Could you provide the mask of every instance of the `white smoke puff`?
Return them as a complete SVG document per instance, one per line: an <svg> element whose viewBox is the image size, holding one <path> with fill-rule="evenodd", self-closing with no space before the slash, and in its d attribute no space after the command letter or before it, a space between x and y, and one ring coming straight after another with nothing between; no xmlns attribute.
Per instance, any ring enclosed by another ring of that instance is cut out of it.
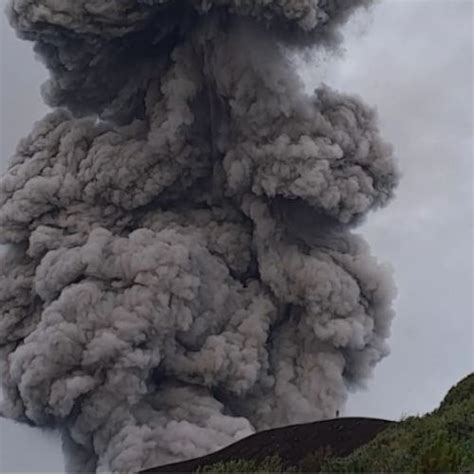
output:
<svg viewBox="0 0 474 474"><path fill-rule="evenodd" d="M262 428L332 416L344 405L348 386L364 383L376 363L386 355L394 294L389 270L378 265L364 242L348 230L372 210L389 202L398 179L390 147L379 139L375 114L358 99L336 93L324 85L308 98L288 57L286 46L327 42L354 8L371 2L359 1L192 2L115 0L107 3L92 0L73 2L14 0L10 5L11 21L23 37L34 40L52 74L48 95L50 103L68 107L46 116L21 144L0 184L0 240L12 245L0 268L0 339L6 416L32 423L61 427L69 471L132 472L147 466L203 455Z"/></svg>
<svg viewBox="0 0 474 474"><path fill-rule="evenodd" d="M347 396L344 379L358 381L367 376L373 366L388 353L385 341L393 314L390 304L394 296L394 289L389 270L377 266L366 245L360 238L344 233L337 238L329 238L323 247L315 247L309 252L295 245L289 245L282 237L285 233L271 217L265 204L251 200L246 203L246 210L256 224L254 239L257 249L261 278L289 309L285 318L274 328L271 358L278 365L274 367L275 387L270 396L246 404L241 410L252 410L246 415L260 427L272 427L275 417L286 423L303 422L310 417L318 418L332 416ZM341 239L347 240L349 250L343 253L330 247L335 243L337 247ZM305 241L306 246L311 247L311 242Z"/></svg>
<svg viewBox="0 0 474 474"><path fill-rule="evenodd" d="M238 282L232 283L226 266L214 259L190 236L184 238L174 231L164 231L158 235L146 230L134 232L129 239L113 239L108 231L96 229L81 249L58 250L48 253L37 270L35 291L47 303L53 301L42 314L41 322L10 358L10 373L25 403L25 415L33 422L43 424L50 417L60 420L70 417L73 408L82 407L75 423L97 426L108 426L111 408L119 403L121 416L125 416L147 393L147 385L152 369L161 365L171 379L212 386L221 382L232 392L245 392L259 380L259 367L265 368L267 354L263 348L274 308L268 298L262 300L262 290L253 284L246 290ZM109 449L116 435L111 428L103 450ZM98 394L107 395L107 404L97 405L94 401ZM92 442L104 435L101 428L99 435L91 430ZM72 283L82 275L88 282ZM121 464L110 464L114 470L122 470ZM225 445L235 439L221 437ZM249 424L243 434L251 433ZM158 445L167 442L158 438ZM92 399L83 399L89 393Z"/></svg>
<svg viewBox="0 0 474 474"><path fill-rule="evenodd" d="M227 45L219 49L213 66L219 93L230 98L229 113L231 124L223 165L228 176L229 196L249 192L270 197L281 196L290 199L300 199L346 223L366 213L369 209L382 205L390 199L398 177L392 158L392 147L381 141L375 123L375 113L356 98L338 94L325 86L317 90L314 98L309 103L299 79L294 75L291 63L274 43L274 39L246 27L240 27L221 38L221 44L227 41ZM234 54L225 54L230 49Z"/></svg>
<svg viewBox="0 0 474 474"><path fill-rule="evenodd" d="M22 143L10 167L11 173L4 176L0 182L0 224L3 230L1 241L23 240L25 230L20 223L48 219L53 208L60 210L67 208L61 219L77 227L77 220L69 218L68 212L75 209L74 205L83 202L95 205L102 201L104 213L114 213L110 206L131 209L147 204L164 190L174 187L173 193L179 193L195 180L209 173L209 146L202 137L202 126L190 111L188 101L192 100L199 86L199 78L187 77L192 65L183 66L189 58L183 51L176 51L174 56L178 62L165 77L169 94L164 97L152 97L155 88L151 83L147 104L152 126L148 126L144 121L136 121L124 127L114 128L106 124L98 124L92 119L74 120L62 111L54 112L38 123L30 137ZM171 110L169 114L164 115L163 110Z"/></svg>

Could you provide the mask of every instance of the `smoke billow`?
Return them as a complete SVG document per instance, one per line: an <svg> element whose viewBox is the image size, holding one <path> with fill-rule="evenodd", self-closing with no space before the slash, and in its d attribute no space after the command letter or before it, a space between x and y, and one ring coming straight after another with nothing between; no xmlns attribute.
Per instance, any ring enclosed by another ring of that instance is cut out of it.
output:
<svg viewBox="0 0 474 474"><path fill-rule="evenodd" d="M364 382L377 362L386 355L394 292L390 271L376 263L363 239L350 231L372 209L387 204L399 179L390 147L379 138L375 113L357 98L338 93L323 85L308 97L292 61L293 53L312 46L334 49L339 41L338 29L354 9L372 3L368 0L12 0L8 7L9 20L22 38L34 41L36 51L52 73L43 97L55 110L35 125L31 135L21 142L0 183L0 242L9 246L0 263L0 348L5 416L39 426L55 426L61 428L69 471L125 472L205 454L264 428L334 416L346 399L348 388Z"/></svg>

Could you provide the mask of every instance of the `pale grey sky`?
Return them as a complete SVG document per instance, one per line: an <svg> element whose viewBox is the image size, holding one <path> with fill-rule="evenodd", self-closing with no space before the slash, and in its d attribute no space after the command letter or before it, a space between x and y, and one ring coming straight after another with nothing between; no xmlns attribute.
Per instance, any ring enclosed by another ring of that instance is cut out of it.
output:
<svg viewBox="0 0 474 474"><path fill-rule="evenodd" d="M391 342L392 354L377 367L375 375L367 390L354 395L349 402L346 414L396 419L405 414L423 413L434 409L450 386L474 368L473 300L473 48L473 2L469 0L384 0L370 16L359 17L347 30L346 55L323 65L317 59L305 71L308 82L315 85L322 80L343 91L359 93L368 103L378 107L383 135L395 145L404 176L396 200L386 209L371 215L363 231L380 259L393 264L399 289ZM45 110L39 96L39 84L45 79L45 72L34 60L30 45L18 41L2 19L1 28L1 153L0 166L4 166L18 139L29 131L34 120L40 118ZM0 472L53 472L62 470L60 446L54 436L2 420L0 424Z"/></svg>

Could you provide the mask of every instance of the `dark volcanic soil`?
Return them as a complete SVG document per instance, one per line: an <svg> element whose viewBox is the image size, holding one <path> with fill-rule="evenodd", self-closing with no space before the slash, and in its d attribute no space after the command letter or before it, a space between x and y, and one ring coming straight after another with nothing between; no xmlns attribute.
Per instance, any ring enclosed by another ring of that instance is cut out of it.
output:
<svg viewBox="0 0 474 474"><path fill-rule="evenodd" d="M262 460L270 456L278 454L286 466L298 465L305 456L314 452L321 448L330 447L333 456L346 456L371 440L379 433L389 426L394 422L385 420L365 418L339 418L312 423L289 426L261 432L246 438L219 451L203 457L182 462L170 464L142 471L142 473L164 472L187 473L195 471L198 467L234 459L245 459Z"/></svg>

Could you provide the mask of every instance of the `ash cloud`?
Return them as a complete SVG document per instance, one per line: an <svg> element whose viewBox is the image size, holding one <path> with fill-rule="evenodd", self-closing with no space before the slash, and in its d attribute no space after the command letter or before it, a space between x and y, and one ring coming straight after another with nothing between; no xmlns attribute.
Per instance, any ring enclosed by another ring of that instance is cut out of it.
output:
<svg viewBox="0 0 474 474"><path fill-rule="evenodd" d="M379 359L387 355L394 289L390 270L378 264L363 239L351 231L371 210L381 207L391 199L399 177L390 146L379 137L375 112L358 98L341 94L323 85L308 97L291 60L291 53L310 47L336 48L340 40L338 30L354 9L371 4L367 1L305 0L282 1L88 0L11 0L7 12L20 37L34 42L37 53L52 73L44 89L45 101L55 107L20 144L0 182L0 241L10 248L0 261L0 350L5 416L39 426L57 426L62 430L68 471L126 472L206 454L261 429L333 416L345 403L348 387L364 383Z"/></svg>

